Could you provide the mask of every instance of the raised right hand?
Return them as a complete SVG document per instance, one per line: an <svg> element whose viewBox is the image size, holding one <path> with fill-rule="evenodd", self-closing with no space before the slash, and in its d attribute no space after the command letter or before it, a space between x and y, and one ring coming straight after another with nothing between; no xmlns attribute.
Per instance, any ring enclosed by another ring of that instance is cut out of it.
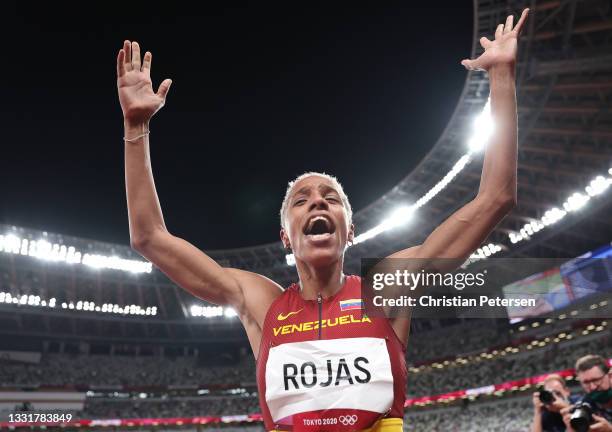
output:
<svg viewBox="0 0 612 432"><path fill-rule="evenodd" d="M140 49L138 43L126 40L117 57L117 85L119 98L125 121L132 124L147 123L158 110L164 106L166 97L171 84L171 79L165 79L160 85L156 94L153 90L150 74L152 55L148 50L145 54L141 66Z"/></svg>

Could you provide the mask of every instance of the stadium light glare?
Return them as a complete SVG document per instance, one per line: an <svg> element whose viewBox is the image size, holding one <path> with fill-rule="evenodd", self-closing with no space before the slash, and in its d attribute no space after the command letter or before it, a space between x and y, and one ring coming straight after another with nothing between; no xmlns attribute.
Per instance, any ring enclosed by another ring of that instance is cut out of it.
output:
<svg viewBox="0 0 612 432"><path fill-rule="evenodd" d="M586 191L589 196L596 196L604 192L612 183L612 179L607 179L600 175L598 176L590 182L589 186L586 187Z"/></svg>
<svg viewBox="0 0 612 432"><path fill-rule="evenodd" d="M190 309L191 315L195 317L199 317L210 318L223 316L224 311L222 307L218 306L208 306L192 305Z"/></svg>
<svg viewBox="0 0 612 432"><path fill-rule="evenodd" d="M0 236L0 250L1 250L7 253L19 254L20 250L20 239L16 236L12 234L8 234L4 236Z"/></svg>
<svg viewBox="0 0 612 432"><path fill-rule="evenodd" d="M225 308L224 309L224 314L225 318L231 319L232 318L237 317L238 314L237 313L233 308L227 307Z"/></svg>
<svg viewBox="0 0 612 432"><path fill-rule="evenodd" d="M473 131L471 136L468 141L469 150L473 153L478 152L485 148L494 130L494 125L490 108L490 97L486 103L481 113L475 118L473 125Z"/></svg>
<svg viewBox="0 0 612 432"><path fill-rule="evenodd" d="M414 212L414 206L401 206L392 212L390 216L383 224L385 231L402 225L406 223L412 216Z"/></svg>
<svg viewBox="0 0 612 432"><path fill-rule="evenodd" d="M146 309L138 305L132 305L121 307L119 305L107 304L100 306L91 301L85 301L79 300L75 303L71 302L61 302L61 308L65 309L90 312L102 312L123 314L136 315L156 315L157 311L157 307L147 307ZM57 304L56 298L52 298L48 300L42 299L37 295L24 295L13 296L7 292L0 292L0 303L15 304L20 307L25 305L32 307L42 307L55 308Z"/></svg>
<svg viewBox="0 0 612 432"><path fill-rule="evenodd" d="M127 271L133 273L149 273L153 270L150 262L134 260L124 259L114 256L95 255L85 254L84 256L72 246L68 246L56 243L51 243L44 239L34 240L23 239L11 233L4 235L0 235L0 252L10 253L19 255L29 256L46 261L57 262L63 262L69 264L81 264L100 269L111 269Z"/></svg>
<svg viewBox="0 0 612 432"><path fill-rule="evenodd" d="M606 179L602 176L598 174L585 188L586 194L580 192L576 192L569 196L563 204L564 210L554 207L546 211L539 221L536 220L524 225L518 232L512 232L508 234L510 240L513 245L523 240L529 240L533 234L543 229L548 226L556 223L565 217L569 213L579 210L584 207L589 200L593 197L602 194L609 189L609 185L612 184L612 179Z"/></svg>
<svg viewBox="0 0 612 432"><path fill-rule="evenodd" d="M590 198L589 196L578 192L576 192L570 196L563 205L566 211L572 212L580 209L587 203Z"/></svg>
<svg viewBox="0 0 612 432"><path fill-rule="evenodd" d="M466 267L468 265L480 260L486 259L491 256L503 250L503 245L490 243L479 248L473 253L470 256L466 261L462 267Z"/></svg>

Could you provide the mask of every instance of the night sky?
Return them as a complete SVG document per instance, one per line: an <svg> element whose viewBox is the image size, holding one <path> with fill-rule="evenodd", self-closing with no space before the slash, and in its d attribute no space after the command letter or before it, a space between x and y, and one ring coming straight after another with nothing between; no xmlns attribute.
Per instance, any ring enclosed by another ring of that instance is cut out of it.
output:
<svg viewBox="0 0 612 432"><path fill-rule="evenodd" d="M305 171L325 171L340 177L356 212L398 183L422 158L438 138L454 110L467 74L459 62L470 55L474 9L471 1L454 1L443 7L441 1L417 8L408 2L388 3L388 7L357 7L352 3L314 6L307 2L237 8L194 9L196 2L139 2L78 2L3 3L2 48L2 149L0 155L0 222L123 244L129 244L123 168L123 123L116 90L115 59L124 39L137 40L143 50L153 52L152 74L155 90L164 77L174 80L165 107L151 120L151 148L154 173L168 230L207 250L248 246L279 240L278 210L288 181Z"/></svg>

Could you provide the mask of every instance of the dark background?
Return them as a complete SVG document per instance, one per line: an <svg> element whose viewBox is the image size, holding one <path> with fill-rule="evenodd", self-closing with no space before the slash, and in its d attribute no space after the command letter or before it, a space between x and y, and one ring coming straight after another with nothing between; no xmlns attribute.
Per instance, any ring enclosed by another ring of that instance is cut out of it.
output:
<svg viewBox="0 0 612 432"><path fill-rule="evenodd" d="M28 2L3 4L1 34L2 46L2 149L0 155L0 222L128 245L129 241L123 170L122 116L116 93L115 59L124 39L139 40L143 51L153 51L152 73L155 89L164 77L174 80L165 106L151 122L151 152L156 183L168 229L206 250L247 246L278 240L278 213L287 182L306 170L326 171L340 178L356 212L391 188L415 166L437 140L455 108L467 74L459 61L469 56L472 42L473 2L459 1L416 7L407 2L389 3L384 7L360 7L350 3L318 6L311 4L258 5L232 8L196 6L193 2L178 3Z"/></svg>

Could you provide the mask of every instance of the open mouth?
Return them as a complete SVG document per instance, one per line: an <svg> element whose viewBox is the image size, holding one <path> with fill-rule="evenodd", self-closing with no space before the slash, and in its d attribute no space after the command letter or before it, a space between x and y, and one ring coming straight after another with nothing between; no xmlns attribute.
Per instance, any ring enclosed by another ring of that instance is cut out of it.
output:
<svg viewBox="0 0 612 432"><path fill-rule="evenodd" d="M322 216L313 216L308 222L303 229L303 233L310 238L314 240L324 239L331 236L335 231L335 227L332 221L326 217Z"/></svg>

